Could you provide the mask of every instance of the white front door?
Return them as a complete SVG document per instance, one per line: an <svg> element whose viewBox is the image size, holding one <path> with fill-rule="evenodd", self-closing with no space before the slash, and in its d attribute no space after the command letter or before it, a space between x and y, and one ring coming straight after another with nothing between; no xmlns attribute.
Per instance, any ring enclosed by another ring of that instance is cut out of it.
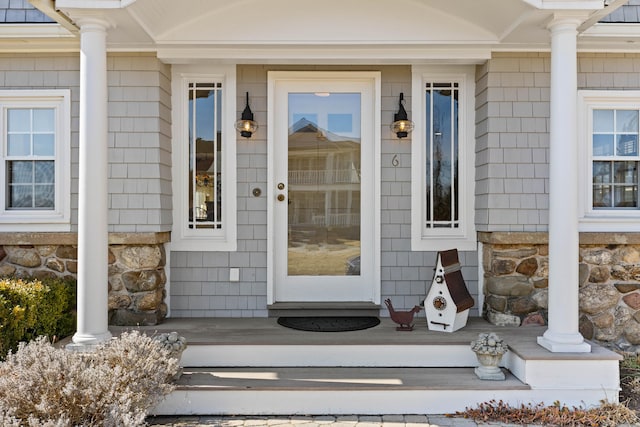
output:
<svg viewBox="0 0 640 427"><path fill-rule="evenodd" d="M269 77L269 204L268 299L270 304L282 302L320 302L331 303L368 302L380 304L379 235L379 150L380 73L369 72L270 72Z"/></svg>

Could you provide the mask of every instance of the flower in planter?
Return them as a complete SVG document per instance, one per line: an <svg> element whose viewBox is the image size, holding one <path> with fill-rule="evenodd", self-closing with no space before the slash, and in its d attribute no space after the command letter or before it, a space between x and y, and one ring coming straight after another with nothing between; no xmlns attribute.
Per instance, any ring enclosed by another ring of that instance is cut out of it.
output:
<svg viewBox="0 0 640 427"><path fill-rule="evenodd" d="M508 351L508 347L500 337L496 333L490 332L492 333L480 333L475 341L471 341L471 349L476 353L489 354L498 355L498 354L502 355Z"/></svg>
<svg viewBox="0 0 640 427"><path fill-rule="evenodd" d="M164 333L154 336L153 339L161 344L164 348L170 352L170 356L175 358L179 360L182 353L187 347L187 343L186 339L174 331L169 333Z"/></svg>
<svg viewBox="0 0 640 427"><path fill-rule="evenodd" d="M161 344L163 348L169 352L169 357L177 359L179 364L183 351L187 348L187 343L186 339L174 331L174 332L158 334L153 337L153 340ZM178 380L182 374L182 367L180 367L177 372L173 377L174 380Z"/></svg>
<svg viewBox="0 0 640 427"><path fill-rule="evenodd" d="M498 366L504 353L508 352L508 347L500 337L492 332L490 333L480 333L475 341L471 341L471 350L475 352L480 365L473 370L479 378L485 380L505 380L505 375Z"/></svg>

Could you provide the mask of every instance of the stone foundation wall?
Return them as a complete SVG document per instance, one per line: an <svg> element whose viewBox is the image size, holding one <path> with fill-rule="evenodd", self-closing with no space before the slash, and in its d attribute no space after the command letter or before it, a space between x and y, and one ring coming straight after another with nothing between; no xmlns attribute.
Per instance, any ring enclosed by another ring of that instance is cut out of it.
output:
<svg viewBox="0 0 640 427"><path fill-rule="evenodd" d="M115 325L154 325L160 322L166 317L167 307L165 303L166 291L166 254L163 239L157 239L154 233L143 233L142 237L135 233L122 233L110 237L109 254L109 276L107 285L109 290L109 323ZM20 236L15 234L10 237L0 235L0 276L32 277L37 278L59 277L76 279L78 260L77 246L73 236L56 232L56 235Z"/></svg>
<svg viewBox="0 0 640 427"><path fill-rule="evenodd" d="M579 330L586 339L595 340L609 347L634 352L640 351L640 242L626 236L622 239L606 233L581 236L579 267ZM497 236L488 236L495 233L485 233L483 245L484 299L483 316L492 323L498 325L523 326L530 324L546 324L548 304L548 248L545 234L527 233L517 236L512 233L501 233Z"/></svg>
<svg viewBox="0 0 640 427"><path fill-rule="evenodd" d="M548 254L546 245L492 245L486 244L483 248L484 290L484 298L483 316L493 324L508 326L518 326L530 324L545 324L547 315L548 283Z"/></svg>

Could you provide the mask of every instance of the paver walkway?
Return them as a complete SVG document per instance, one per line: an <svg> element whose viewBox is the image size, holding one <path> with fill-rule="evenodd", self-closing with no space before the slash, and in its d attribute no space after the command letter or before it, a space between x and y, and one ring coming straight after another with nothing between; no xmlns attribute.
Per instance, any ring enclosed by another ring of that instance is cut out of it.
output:
<svg viewBox="0 0 640 427"><path fill-rule="evenodd" d="M476 427L480 426L522 427L522 424L488 423L479 424L472 420L461 418L450 418L444 415L384 415L380 416L362 415L342 415L338 416L262 416L249 417L241 416L236 417L224 416L184 416L174 417L166 416L149 418L148 422L151 427L163 426L184 427L214 426L223 427L329 427Z"/></svg>

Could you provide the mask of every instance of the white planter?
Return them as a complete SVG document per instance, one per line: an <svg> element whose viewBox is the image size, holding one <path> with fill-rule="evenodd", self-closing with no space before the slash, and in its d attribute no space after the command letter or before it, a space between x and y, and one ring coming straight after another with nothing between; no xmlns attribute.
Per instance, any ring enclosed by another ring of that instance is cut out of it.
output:
<svg viewBox="0 0 640 427"><path fill-rule="evenodd" d="M481 353L477 352L476 355L481 366L476 367L474 371L479 378L483 380L505 380L505 375L499 367L499 364L503 355L502 353L495 354L489 353Z"/></svg>

